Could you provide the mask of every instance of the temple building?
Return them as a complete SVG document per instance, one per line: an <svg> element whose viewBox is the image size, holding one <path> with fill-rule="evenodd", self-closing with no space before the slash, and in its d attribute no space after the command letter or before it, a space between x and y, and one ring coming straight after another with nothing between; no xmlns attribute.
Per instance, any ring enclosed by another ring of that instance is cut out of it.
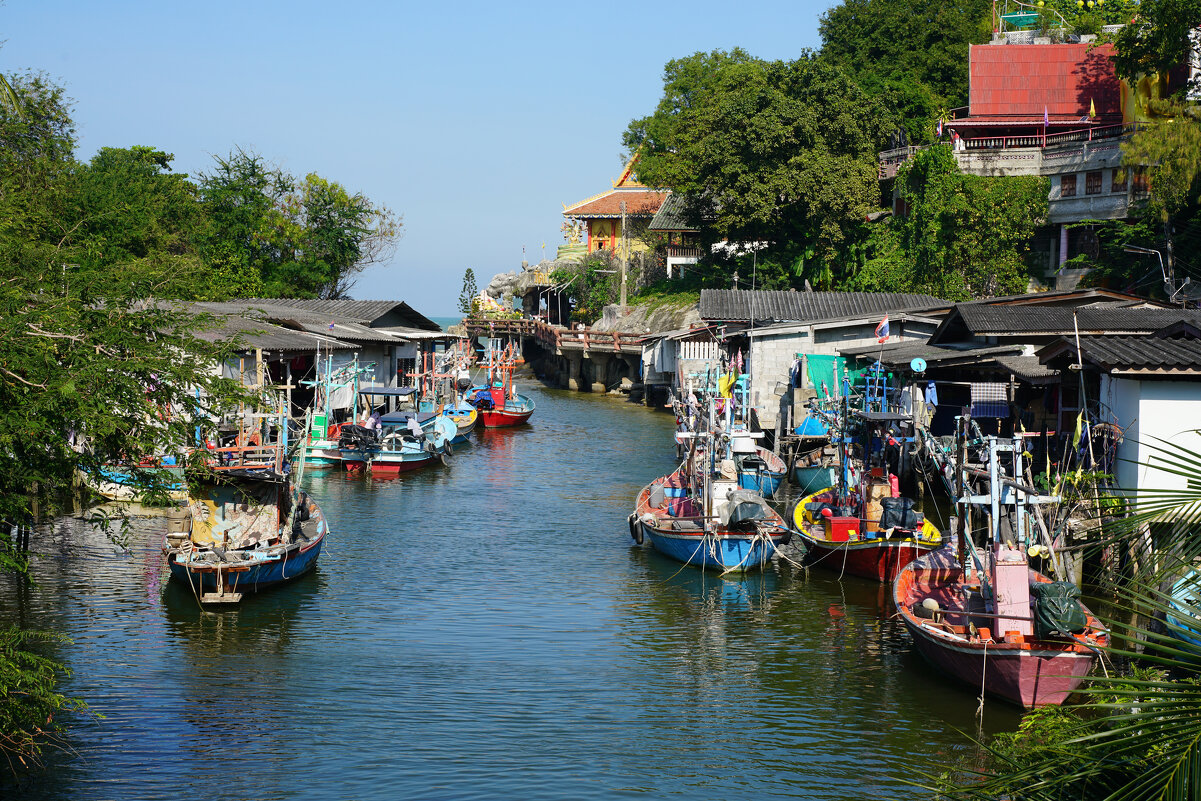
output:
<svg viewBox="0 0 1201 801"><path fill-rule="evenodd" d="M613 184L613 188L564 208L565 228L569 242L582 244L584 252L611 251L618 257L628 259L651 248L641 235L646 229L668 195L668 191L649 189L637 182L633 171L636 157L627 164L622 174ZM623 246L623 215L628 229Z"/></svg>

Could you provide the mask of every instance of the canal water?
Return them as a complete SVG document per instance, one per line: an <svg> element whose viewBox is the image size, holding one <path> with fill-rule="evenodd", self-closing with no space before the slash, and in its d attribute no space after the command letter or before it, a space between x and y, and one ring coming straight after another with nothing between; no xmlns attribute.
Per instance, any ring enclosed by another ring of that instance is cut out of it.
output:
<svg viewBox="0 0 1201 801"><path fill-rule="evenodd" d="M531 426L480 432L448 465L388 480L315 474L308 483L334 526L315 573L228 611L202 613L189 590L168 582L159 549L161 519L135 520L127 555L80 521L65 519L37 536L36 587L0 584L0 618L65 632L75 643L58 651L74 672L63 689L89 703L97 716L72 719L66 750L50 755L48 769L18 787L0 786L0 797L28 799L566 799L648 797L887 799L929 796L908 784L974 756L968 734L979 731L975 693L951 685L914 655L880 585L784 563L739 581L682 567L632 543L625 521L638 488L672 468L671 416L614 399L543 389L527 378L523 387L539 404ZM989 701L983 708L983 731L1013 728L1017 712Z"/></svg>

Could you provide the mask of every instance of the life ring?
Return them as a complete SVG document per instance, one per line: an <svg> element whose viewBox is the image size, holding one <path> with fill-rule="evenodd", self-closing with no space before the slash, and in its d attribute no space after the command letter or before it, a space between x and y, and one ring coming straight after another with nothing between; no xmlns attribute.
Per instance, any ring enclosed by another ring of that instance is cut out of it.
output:
<svg viewBox="0 0 1201 801"><path fill-rule="evenodd" d="M628 518L628 524L631 536L637 545L642 545L644 541L644 537L641 525L635 513L631 513Z"/></svg>

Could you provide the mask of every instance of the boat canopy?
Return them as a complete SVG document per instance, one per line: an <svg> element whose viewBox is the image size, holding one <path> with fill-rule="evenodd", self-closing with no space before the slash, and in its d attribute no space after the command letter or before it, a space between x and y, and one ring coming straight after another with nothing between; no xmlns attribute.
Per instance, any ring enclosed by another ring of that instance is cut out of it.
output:
<svg viewBox="0 0 1201 801"><path fill-rule="evenodd" d="M406 424L409 418L415 416L418 422L423 424L432 418L436 416L434 412L420 412L415 414L411 411L398 411L382 415L380 419L381 424Z"/></svg>
<svg viewBox="0 0 1201 801"><path fill-rule="evenodd" d="M359 388L360 395L369 396L400 397L407 397L413 394L417 390L413 387L396 387L370 386Z"/></svg>

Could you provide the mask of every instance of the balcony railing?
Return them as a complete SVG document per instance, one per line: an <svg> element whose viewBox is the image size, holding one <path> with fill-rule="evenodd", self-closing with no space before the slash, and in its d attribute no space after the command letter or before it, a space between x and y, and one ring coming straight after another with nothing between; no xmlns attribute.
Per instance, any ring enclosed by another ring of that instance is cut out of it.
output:
<svg viewBox="0 0 1201 801"><path fill-rule="evenodd" d="M1070 144L1117 139L1129 135L1143 127L1138 122L1086 128L1050 134L1044 134L966 138L962 140L966 150L989 150L1019 148L1044 148Z"/></svg>
<svg viewBox="0 0 1201 801"><path fill-rule="evenodd" d="M879 180L886 180L894 177L900 166L922 148L918 146L908 146L879 153L879 170L878 174Z"/></svg>
<svg viewBox="0 0 1201 801"><path fill-rule="evenodd" d="M699 259L702 255L702 249L696 246L668 245L666 248L666 255L670 258L692 258Z"/></svg>

